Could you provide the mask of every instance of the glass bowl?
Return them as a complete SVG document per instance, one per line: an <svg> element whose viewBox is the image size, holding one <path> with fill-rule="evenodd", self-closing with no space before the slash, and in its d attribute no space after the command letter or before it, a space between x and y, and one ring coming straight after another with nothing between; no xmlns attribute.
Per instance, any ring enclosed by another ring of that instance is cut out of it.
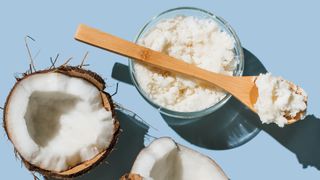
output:
<svg viewBox="0 0 320 180"><path fill-rule="evenodd" d="M235 41L235 45L233 50L237 64L236 68L233 73L233 76L241 76L243 72L244 66L244 59L243 52L240 41L235 32L232 28L226 21L210 12L198 8L190 7L180 7L165 11L154 17L141 29L134 41L136 44L141 37L142 37L161 20L174 17L178 15L190 16L194 16L202 19L207 18L214 20L218 24L220 28L232 37ZM231 95L227 92L226 96L217 103L212 106L205 109L199 111L189 112L184 112L174 111L161 106L152 101L140 86L135 76L134 65L134 59L129 59L129 68L131 79L138 91L143 97L143 98L153 106L158 109L160 113L170 117L182 119L188 119L199 118L212 113L221 107L230 99Z"/></svg>

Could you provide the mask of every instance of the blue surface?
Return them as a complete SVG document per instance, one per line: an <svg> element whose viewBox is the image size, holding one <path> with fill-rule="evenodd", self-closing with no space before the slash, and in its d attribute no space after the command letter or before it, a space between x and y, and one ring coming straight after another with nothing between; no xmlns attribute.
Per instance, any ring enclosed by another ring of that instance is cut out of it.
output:
<svg viewBox="0 0 320 180"><path fill-rule="evenodd" d="M107 79L109 93L114 91L114 85L117 81L111 78L112 69L115 62L127 63L126 58L111 54L75 41L73 37L76 28L79 23L85 23L129 40L132 40L142 26L153 16L165 10L180 6L194 6L213 12L227 20L236 31L244 47L256 56L270 72L284 77L302 86L309 93L309 106L308 113L315 116L308 116L306 120L284 129L280 129L274 126L257 126L263 130L253 139L239 147L227 150L214 150L201 147L193 144L203 145L201 139L195 142L190 140L188 136L181 136L163 120L162 116L142 98L133 86L120 82L118 94L113 98L119 103L138 114L147 122L158 130L150 128L148 134L158 137L163 136L170 136L178 142L210 156L221 166L231 179L236 180L302 179L315 180L320 178L320 139L320 100L320 85L318 77L319 62L320 22L319 1L308 0L299 2L270 0L262 2L245 0L241 1L174 1L170 0L154 1L128 1L120 0L112 2L102 1L20 1L2 1L0 8L1 29L0 54L1 52L0 105L4 104L6 96L15 82L14 76L15 72L24 72L28 66L28 57L24 43L24 35L31 35L37 42L29 42L34 54L40 49L40 53L36 60L36 67L40 69L50 66L49 57L60 53L59 64L71 56L75 57L70 64L78 65L86 51L90 52L88 61L91 69L97 72ZM31 175L14 156L12 145L7 139L2 128L0 134L0 179L32 179ZM103 179L103 173L91 176L87 175L84 179ZM110 167L104 165L97 168L100 172L108 172ZM125 159L112 161L120 168ZM196 137L199 132L189 131Z"/></svg>

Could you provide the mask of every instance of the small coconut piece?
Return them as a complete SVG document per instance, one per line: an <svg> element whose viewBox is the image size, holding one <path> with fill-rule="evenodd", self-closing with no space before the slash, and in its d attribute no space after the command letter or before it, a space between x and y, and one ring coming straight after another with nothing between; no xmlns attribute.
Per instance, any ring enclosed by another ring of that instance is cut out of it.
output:
<svg viewBox="0 0 320 180"><path fill-rule="evenodd" d="M95 73L78 67L60 66L60 67L47 70L38 71L24 76L17 81L7 98L4 110L4 127L8 137L14 146L15 150L29 170L38 172L48 177L63 178L70 178L83 174L101 162L112 150L116 142L119 131L119 123L115 118L114 107L110 95L104 91L105 83L102 78Z"/></svg>
<svg viewBox="0 0 320 180"><path fill-rule="evenodd" d="M227 180L228 178L222 170L213 160L206 156L189 148L176 143L170 138L160 138L154 141L147 147L142 150L137 157L134 163L129 175L123 176L124 180L127 176L127 179L138 180L168 180L166 179L175 180L193 180L197 179L214 180Z"/></svg>
<svg viewBox="0 0 320 180"><path fill-rule="evenodd" d="M131 174L133 173L129 174L126 174L121 177L120 180L143 180L143 176L142 178L141 176L137 174Z"/></svg>

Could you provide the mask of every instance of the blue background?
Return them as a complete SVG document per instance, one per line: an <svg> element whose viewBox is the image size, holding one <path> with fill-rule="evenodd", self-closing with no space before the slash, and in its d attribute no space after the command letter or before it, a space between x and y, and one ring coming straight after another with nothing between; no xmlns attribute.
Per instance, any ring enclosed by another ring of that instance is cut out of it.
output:
<svg viewBox="0 0 320 180"><path fill-rule="evenodd" d="M319 12L320 2L315 0L295 1L258 1L250 0L234 1L226 0L222 1L214 0L182 1L174 0L151 1L147 0L125 1L62 1L21 1L13 0L1 2L0 9L0 55L0 74L0 103L2 107L7 95L15 82L14 76L16 72L25 72L28 67L28 57L23 38L28 34L37 40L29 43L34 55L38 50L42 50L36 60L36 67L40 69L50 66L49 57L60 53L59 63L72 56L71 64L78 65L86 51L90 52L88 60L91 69L102 75L110 86L106 89L112 93L115 89L116 80L111 78L112 69L115 62L127 63L127 59L77 42L73 38L78 23L85 23L129 40L132 40L142 26L152 17L165 10L180 6L192 6L202 8L215 13L227 20L236 31L244 47L256 56L270 72L284 77L302 86L309 94L309 106L308 113L313 116L305 121L297 123L293 128L281 131L274 134L264 129L278 128L274 126L263 126L262 130L255 138L241 146L227 150L215 150L203 148L192 144L186 139L178 135L163 119L160 114L143 99L133 86L123 83L119 83L119 93L113 98L119 103L138 114L147 122L156 129L150 128L148 134L156 137L169 136L173 138L178 142L201 152L215 159L231 179L249 180L262 179L320 179L320 139L320 126L319 122L320 112L319 53L320 31ZM31 175L14 156L12 144L8 141L4 131L0 128L0 179L31 179ZM99 179L97 176L87 179Z"/></svg>

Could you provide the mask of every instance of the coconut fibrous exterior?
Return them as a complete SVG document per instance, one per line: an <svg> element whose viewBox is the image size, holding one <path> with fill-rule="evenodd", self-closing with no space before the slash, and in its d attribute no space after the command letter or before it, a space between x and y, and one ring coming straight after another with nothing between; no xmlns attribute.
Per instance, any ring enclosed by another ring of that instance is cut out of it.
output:
<svg viewBox="0 0 320 180"><path fill-rule="evenodd" d="M64 65L62 66L38 71L31 73L26 73L23 77L19 78L8 95L4 108L3 117L3 125L6 133L9 139L13 144L15 152L29 170L33 172L38 172L47 177L51 177L63 179L76 177L85 173L95 167L107 157L112 151L117 140L120 129L119 124L115 116L114 106L110 95L103 90L106 88L104 80L97 74L93 72L77 66L76 67Z"/></svg>

